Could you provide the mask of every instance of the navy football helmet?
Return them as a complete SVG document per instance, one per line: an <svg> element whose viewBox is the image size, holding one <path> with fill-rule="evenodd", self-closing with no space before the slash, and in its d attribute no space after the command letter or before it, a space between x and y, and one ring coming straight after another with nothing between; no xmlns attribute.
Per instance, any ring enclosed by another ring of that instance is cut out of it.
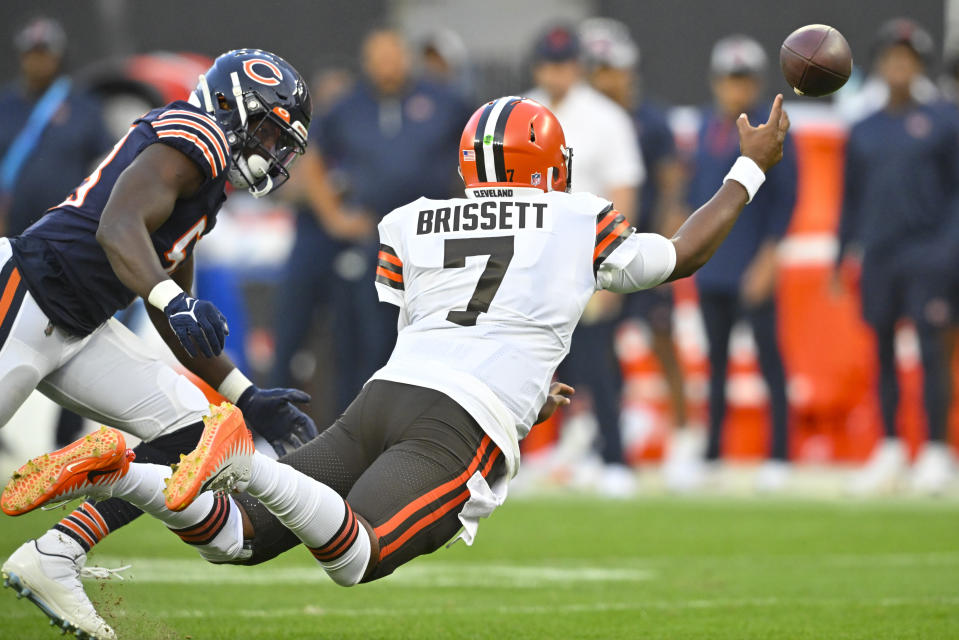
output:
<svg viewBox="0 0 959 640"><path fill-rule="evenodd" d="M256 197L263 196L282 185L289 177L289 168L294 159L305 152L312 109L312 102L306 84L298 72L287 62L275 54L257 49L238 49L220 55L206 73L199 76L198 84L189 101L214 117L226 133L232 157L228 178L233 186L247 189Z"/></svg>

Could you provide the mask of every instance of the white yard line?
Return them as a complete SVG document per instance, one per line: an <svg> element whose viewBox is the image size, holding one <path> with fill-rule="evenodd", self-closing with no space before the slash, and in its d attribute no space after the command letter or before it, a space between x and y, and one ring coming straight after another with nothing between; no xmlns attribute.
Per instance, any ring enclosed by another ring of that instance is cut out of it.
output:
<svg viewBox="0 0 959 640"><path fill-rule="evenodd" d="M949 607L959 606L959 596L943 597L885 597L873 599L756 597L705 599L652 600L628 602L559 603L551 605L521 604L488 606L481 603L468 606L451 607L447 606L410 608L406 607L389 608L377 607L345 608L327 608L310 605L302 607L252 608L239 604L234 608L213 607L202 609L154 610L148 612L150 616L159 619L194 619L222 615L251 619L268 618L279 619L298 616L315 617L408 617L439 615L474 615L481 613L500 615L534 615L541 614L556 615L585 613L624 612L655 610L666 611L687 610L798 607L846 608L850 607L891 608L937 605ZM8 616L17 618L34 617L39 614L32 608L22 607L8 612ZM112 616L123 617L130 614L122 609L111 611Z"/></svg>
<svg viewBox="0 0 959 640"><path fill-rule="evenodd" d="M479 565L440 563L428 563L403 567L388 579L391 584L427 587L485 587L540 588L548 586L559 588L576 588L577 584L611 582L638 582L653 579L653 572L644 568L606 568L591 566L564 566ZM335 586L318 566L290 567L263 567L212 566L200 560L178 560L138 557L113 557L96 555L89 564L109 567L121 564L129 564L133 567L123 576L138 584L230 584L243 585L302 584Z"/></svg>

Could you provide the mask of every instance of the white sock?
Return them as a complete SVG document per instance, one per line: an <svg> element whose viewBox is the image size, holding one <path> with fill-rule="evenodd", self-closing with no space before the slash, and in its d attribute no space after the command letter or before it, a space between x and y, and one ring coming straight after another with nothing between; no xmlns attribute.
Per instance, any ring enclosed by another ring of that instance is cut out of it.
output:
<svg viewBox="0 0 959 640"><path fill-rule="evenodd" d="M168 466L144 463L133 463L125 476L114 485L112 496L125 500L174 529L180 529L192 526L203 520L213 506L214 494L210 492L201 493L192 504L182 511L176 512L166 508L163 492L165 486L164 481L172 475L172 469Z"/></svg>
<svg viewBox="0 0 959 640"><path fill-rule="evenodd" d="M230 496L208 492L200 493L187 508L181 511L172 511L166 507L163 493L164 481L172 475L172 469L167 466L153 464L135 463L130 465L128 473L116 483L112 493L113 497L121 498L161 521L189 544L196 547L200 554L210 562L224 562L249 557L251 551L243 549L242 521L238 508Z"/></svg>
<svg viewBox="0 0 959 640"><path fill-rule="evenodd" d="M344 586L356 584L364 575L371 553L369 536L345 501L330 487L288 466L259 453L253 453L252 474L246 491L255 497L305 544L335 582Z"/></svg>

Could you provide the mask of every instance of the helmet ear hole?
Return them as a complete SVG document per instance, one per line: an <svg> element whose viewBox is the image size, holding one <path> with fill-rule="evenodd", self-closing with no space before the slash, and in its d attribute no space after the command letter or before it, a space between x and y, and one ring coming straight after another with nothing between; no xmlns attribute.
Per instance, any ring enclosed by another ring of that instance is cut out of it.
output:
<svg viewBox="0 0 959 640"><path fill-rule="evenodd" d="M221 110L228 111L232 110L230 105L223 93L216 93L216 97L218 105Z"/></svg>
<svg viewBox="0 0 959 640"><path fill-rule="evenodd" d="M535 131L534 128L533 123L531 120L529 127L529 140L531 143L535 143L536 139Z"/></svg>

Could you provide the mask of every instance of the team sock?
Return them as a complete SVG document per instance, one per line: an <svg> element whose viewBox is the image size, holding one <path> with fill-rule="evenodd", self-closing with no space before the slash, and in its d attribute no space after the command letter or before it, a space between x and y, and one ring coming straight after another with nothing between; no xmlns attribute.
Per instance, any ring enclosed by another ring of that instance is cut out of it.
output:
<svg viewBox="0 0 959 640"><path fill-rule="evenodd" d="M241 515L235 502L227 494L208 492L200 493L192 503L182 511L172 511L166 507L163 492L165 481L171 476L172 470L167 466L135 463L130 465L128 473L115 484L112 496L129 502L161 521L184 541L195 547L204 558L211 562L221 563L241 559L251 553L244 548Z"/></svg>
<svg viewBox="0 0 959 640"><path fill-rule="evenodd" d="M251 477L246 491L256 498L304 543L334 581L344 586L356 584L362 579L371 556L371 545L367 531L360 523L350 507L333 489L285 464L279 463L259 453L254 453Z"/></svg>
<svg viewBox="0 0 959 640"><path fill-rule="evenodd" d="M87 552L110 532L111 528L107 519L96 507L92 502L85 502L52 528L73 539Z"/></svg>

